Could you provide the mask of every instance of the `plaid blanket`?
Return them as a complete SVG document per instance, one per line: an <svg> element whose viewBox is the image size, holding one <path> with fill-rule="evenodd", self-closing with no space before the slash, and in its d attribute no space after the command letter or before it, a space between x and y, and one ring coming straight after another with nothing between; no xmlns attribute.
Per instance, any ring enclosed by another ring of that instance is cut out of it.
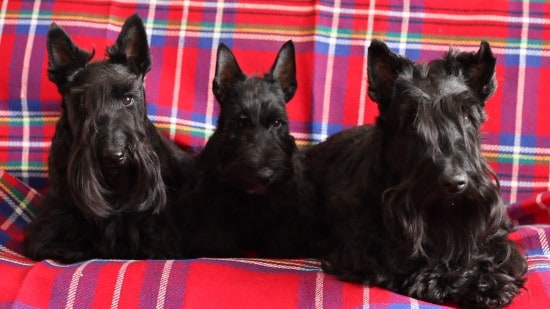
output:
<svg viewBox="0 0 550 309"><path fill-rule="evenodd" d="M337 308L439 308L444 306L431 304L401 295L379 288L341 282L321 271L318 262L310 260L224 259L158 260L139 261L133 260L94 260L68 265L61 265L50 260L34 262L21 255L22 228L31 220L33 210L40 204L41 195L4 171L0 173L0 308L14 307L19 308L85 308L89 307L102 308L164 308ZM548 243L550 236L550 226L533 222L550 222L550 192L545 192L530 200L512 205L508 209L519 225L510 237L521 244L526 253L529 267L526 288L513 301L512 308L550 308L550 250Z"/></svg>
<svg viewBox="0 0 550 309"><path fill-rule="evenodd" d="M252 260L128 261L92 261L71 265L59 265L49 261L34 263L21 256L22 229L31 219L47 185L47 154L60 109L60 96L46 75L47 61L45 37L52 20L63 26L81 47L96 50L96 58L102 57L105 47L112 44L124 20L136 11L144 19L151 46L153 68L146 78L148 113L157 126L175 142L192 147L204 145L216 125L218 107L210 90L218 43L223 42L230 46L246 74L268 70L280 46L290 38L296 43L299 91L288 105L291 130L301 147L315 143L340 130L363 123L372 123L377 114L377 107L367 96L366 69L367 46L372 38L384 39L392 49L415 60L427 60L441 56L451 45L464 50L477 50L480 40L489 41L497 58L498 89L487 105L489 119L483 128L483 153L499 177L509 214L518 227L511 236L523 245L529 261L527 289L514 301L513 307L524 308L550 307L550 250L548 246L550 227L550 122L546 121L550 113L550 73L550 4L539 0L483 0L461 1L413 0L402 1L386 0L359 1L289 0L134 1L126 0L98 1L35 1L5 0L0 8L0 307L164 307L274 307L438 307L376 288L342 283L319 271L318 264L312 261Z"/></svg>

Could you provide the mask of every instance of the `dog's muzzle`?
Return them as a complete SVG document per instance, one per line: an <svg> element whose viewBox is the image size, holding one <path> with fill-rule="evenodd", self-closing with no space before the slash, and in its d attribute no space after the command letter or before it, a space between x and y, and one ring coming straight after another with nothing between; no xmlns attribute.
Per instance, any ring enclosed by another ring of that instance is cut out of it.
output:
<svg viewBox="0 0 550 309"><path fill-rule="evenodd" d="M127 154L127 147L128 139L122 131L118 130L110 134L106 134L104 138L100 139L99 150L98 154L102 164L104 168L115 168L122 165L126 162Z"/></svg>
<svg viewBox="0 0 550 309"><path fill-rule="evenodd" d="M455 173L457 174L446 175L444 174L439 177L439 182L440 186L444 189L447 194L453 195L463 193L466 188L468 184L468 179L466 173Z"/></svg>

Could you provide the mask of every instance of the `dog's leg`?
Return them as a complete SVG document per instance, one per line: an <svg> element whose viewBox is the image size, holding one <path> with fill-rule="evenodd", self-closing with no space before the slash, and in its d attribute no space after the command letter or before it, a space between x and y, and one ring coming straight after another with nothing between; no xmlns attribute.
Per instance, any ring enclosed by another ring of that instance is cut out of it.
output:
<svg viewBox="0 0 550 309"><path fill-rule="evenodd" d="M242 246L238 241L238 236L232 231L223 228L214 224L209 224L203 226L184 239L184 248L187 250L190 257L231 257L236 258L245 256L243 251L239 250Z"/></svg>
<svg viewBox="0 0 550 309"><path fill-rule="evenodd" d="M28 225L24 245L26 255L35 260L51 259L66 263L76 262L88 259L92 256L92 247L90 243L90 232L86 230L87 224L82 216L76 211L71 211L67 208L59 205L67 205L65 201L48 195L43 201L41 208L42 214Z"/></svg>
<svg viewBox="0 0 550 309"><path fill-rule="evenodd" d="M322 265L325 272L335 275L341 280L365 284L386 285L391 278L388 275L388 267L379 261L386 260L381 242L372 239L366 235L357 235L346 239L341 238L339 242L331 241L333 247L329 249L329 253Z"/></svg>
<svg viewBox="0 0 550 309"><path fill-rule="evenodd" d="M509 304L522 287L525 281L522 277L526 270L527 266L521 254L506 237L497 237L484 246L472 261L466 266L454 268L442 264L434 265L429 265L415 272L406 284L407 288L403 292L415 297L437 303L451 301L465 307L476 307L499 308Z"/></svg>
<svg viewBox="0 0 550 309"><path fill-rule="evenodd" d="M478 304L492 308L495 307L502 307L510 303L515 295L517 295L523 286L525 281L522 277L528 268L525 259L512 242L504 236L492 239L487 245L483 247L479 258L476 262L474 275L468 283L468 292L461 296L463 300L468 302L464 305Z"/></svg>
<svg viewBox="0 0 550 309"><path fill-rule="evenodd" d="M467 286L471 279L474 275L472 271L468 271L462 268L458 268L452 269L442 263L426 265L413 273L403 284L403 289L396 288L398 291L416 298L426 300L435 303L442 303L447 301L458 302L463 302L465 294L469 292Z"/></svg>

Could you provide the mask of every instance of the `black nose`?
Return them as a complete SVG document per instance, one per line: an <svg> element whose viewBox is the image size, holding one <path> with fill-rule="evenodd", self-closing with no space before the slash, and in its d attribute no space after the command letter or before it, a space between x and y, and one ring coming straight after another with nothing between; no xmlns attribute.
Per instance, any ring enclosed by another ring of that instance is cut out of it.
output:
<svg viewBox="0 0 550 309"><path fill-rule="evenodd" d="M467 178L465 174L455 174L453 175L442 175L440 178L440 184L447 193L452 194L457 194L463 192L467 185Z"/></svg>
<svg viewBox="0 0 550 309"><path fill-rule="evenodd" d="M106 148L102 153L102 162L106 165L115 165L122 164L124 161L124 153L121 151L110 151Z"/></svg>
<svg viewBox="0 0 550 309"><path fill-rule="evenodd" d="M270 168L268 168L266 167L261 169L256 173L256 177L259 183L264 184L264 185L267 184L271 183L274 177L274 171Z"/></svg>

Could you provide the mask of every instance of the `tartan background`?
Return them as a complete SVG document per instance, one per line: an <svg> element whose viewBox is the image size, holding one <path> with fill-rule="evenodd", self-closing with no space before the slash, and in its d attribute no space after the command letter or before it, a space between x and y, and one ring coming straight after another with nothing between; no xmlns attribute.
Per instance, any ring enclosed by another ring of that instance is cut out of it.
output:
<svg viewBox="0 0 550 309"><path fill-rule="evenodd" d="M289 38L296 43L299 87L296 96L288 105L291 129L301 146L324 140L327 135L354 125L373 122L378 110L367 96L366 69L366 50L372 38L384 39L394 51L405 54L415 60L427 60L441 56L452 45L467 51L477 50L480 40L489 40L497 57L497 79L500 87L487 104L489 119L484 128L484 154L500 177L505 202L515 202L550 189L550 103L550 91L547 86L550 82L550 4L544 1L426 1L254 1L221 1L137 1L26 1L3 1L0 10L0 166L39 191L46 187L46 163L49 144L59 112L59 95L46 75L47 60L45 37L51 22L55 21L64 27L81 47L96 50L96 59L103 57L105 47L112 45L125 18L137 11L144 20L150 38L153 66L146 80L149 116L167 135L179 143L192 146L203 146L215 126L218 107L210 90L217 45L222 41L232 48L244 71L261 73L269 69L280 46Z"/></svg>
<svg viewBox="0 0 550 309"><path fill-rule="evenodd" d="M290 38L296 43L299 91L288 105L291 129L301 147L324 139L330 134L358 124L372 123L377 113L376 107L367 96L366 69L366 50L372 38L384 39L395 52L404 53L414 60L428 60L441 56L452 45L466 51L476 51L481 40L489 40L497 59L498 90L486 105L490 120L483 126L484 137L483 152L500 179L505 201L513 204L507 209L519 228L511 235L524 246L529 260L528 288L513 302L516 308L550 307L550 250L548 246L550 231L550 126L550 3L541 0L407 1L380 0L372 1L248 1L30 1L2 0L0 12L0 307L79 307L84 303L98 307L173 306L189 305L199 307L301 307L437 307L380 289L341 283L318 271L316 264L306 261L208 260L174 261L92 261L63 267L50 261L34 263L21 256L22 227L31 220L33 207L39 205L40 195L47 187L47 153L60 108L60 98L54 86L46 77L47 59L45 39L50 23L54 21L63 26L81 47L96 50L95 60L103 57L105 48L114 42L124 20L136 10L144 20L151 45L153 67L146 80L149 116L165 134L180 144L199 147L204 144L215 126L218 107L210 90L217 45L222 41L232 48L245 73L261 73L269 69L280 46Z"/></svg>

